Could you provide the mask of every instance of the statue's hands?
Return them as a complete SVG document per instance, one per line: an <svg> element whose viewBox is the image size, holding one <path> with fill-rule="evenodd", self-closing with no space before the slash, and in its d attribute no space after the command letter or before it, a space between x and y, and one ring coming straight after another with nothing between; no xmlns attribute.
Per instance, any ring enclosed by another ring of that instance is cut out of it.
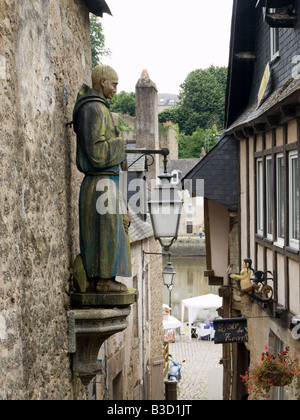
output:
<svg viewBox="0 0 300 420"><path fill-rule="evenodd" d="M128 234L129 228L131 224L131 219L130 215L126 214L123 214L123 223L126 234Z"/></svg>
<svg viewBox="0 0 300 420"><path fill-rule="evenodd" d="M231 274L230 277L232 279L236 279L239 277L235 274Z"/></svg>
<svg viewBox="0 0 300 420"><path fill-rule="evenodd" d="M121 164L122 171L128 171L128 163L126 158L125 161L124 160Z"/></svg>

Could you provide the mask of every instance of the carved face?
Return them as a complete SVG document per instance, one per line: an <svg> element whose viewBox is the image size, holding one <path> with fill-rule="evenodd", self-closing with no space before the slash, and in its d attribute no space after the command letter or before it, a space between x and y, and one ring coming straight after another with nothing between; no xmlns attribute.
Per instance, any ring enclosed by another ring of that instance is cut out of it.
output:
<svg viewBox="0 0 300 420"><path fill-rule="evenodd" d="M117 92L117 88L119 80L118 79L116 76L113 76L109 77L103 77L101 80L101 92L106 99L112 99L113 97Z"/></svg>

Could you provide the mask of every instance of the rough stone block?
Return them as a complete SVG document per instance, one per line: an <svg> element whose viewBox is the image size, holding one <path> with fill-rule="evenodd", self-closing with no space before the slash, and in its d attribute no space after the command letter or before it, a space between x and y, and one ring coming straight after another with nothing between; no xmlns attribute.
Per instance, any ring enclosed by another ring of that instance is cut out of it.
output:
<svg viewBox="0 0 300 420"><path fill-rule="evenodd" d="M72 307L77 308L92 307L96 308L105 307L126 307L136 302L136 289L130 289L125 293L109 293L105 294L89 293L76 293L72 294L71 299Z"/></svg>
<svg viewBox="0 0 300 420"><path fill-rule="evenodd" d="M89 309L73 310L68 312L68 329L69 351L72 355L72 365L73 371L77 373L82 381L83 385L87 386L96 375L101 368L101 363L97 361L99 351L102 345L109 337L126 329L128 324L127 319L130 313L130 307L125 308L105 309Z"/></svg>

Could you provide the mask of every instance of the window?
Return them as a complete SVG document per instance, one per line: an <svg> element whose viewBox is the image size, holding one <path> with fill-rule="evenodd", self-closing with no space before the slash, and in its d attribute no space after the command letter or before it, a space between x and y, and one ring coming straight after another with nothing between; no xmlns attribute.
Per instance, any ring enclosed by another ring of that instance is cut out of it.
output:
<svg viewBox="0 0 300 420"><path fill-rule="evenodd" d="M257 194L256 198L257 204L257 234L261 236L263 236L263 161L262 159L258 159L256 163L256 188Z"/></svg>
<svg viewBox="0 0 300 420"><path fill-rule="evenodd" d="M194 210L193 205L189 204L188 203L186 210L188 214L193 214L194 212Z"/></svg>
<svg viewBox="0 0 300 420"><path fill-rule="evenodd" d="M187 222L187 234L193 234L193 222Z"/></svg>
<svg viewBox="0 0 300 420"><path fill-rule="evenodd" d="M176 184L177 185L179 181L178 173L177 171L173 171L172 174L172 184Z"/></svg>
<svg viewBox="0 0 300 420"><path fill-rule="evenodd" d="M267 157L266 160L266 231L267 239L272 240L273 240L273 176L272 157Z"/></svg>
<svg viewBox="0 0 300 420"><path fill-rule="evenodd" d="M289 156L289 217L289 234L290 238L289 243L291 248L299 249L299 192L298 169L298 152L292 152Z"/></svg>
<svg viewBox="0 0 300 420"><path fill-rule="evenodd" d="M270 28L270 38L271 56L271 60L273 60L279 57L279 28ZM276 9L270 9L270 13L275 13L276 11Z"/></svg>
<svg viewBox="0 0 300 420"><path fill-rule="evenodd" d="M284 214L285 216L284 208L285 204L284 199L284 165L283 156L284 155L280 154L276 156L276 176L277 206L277 241L276 245L283 247L284 245Z"/></svg>
<svg viewBox="0 0 300 420"><path fill-rule="evenodd" d="M282 351L284 350L285 346L283 342L277 336L272 330L270 330L269 337L269 344L270 352L273 354L278 354ZM272 387L270 391L272 400L284 400L284 388L282 387Z"/></svg>

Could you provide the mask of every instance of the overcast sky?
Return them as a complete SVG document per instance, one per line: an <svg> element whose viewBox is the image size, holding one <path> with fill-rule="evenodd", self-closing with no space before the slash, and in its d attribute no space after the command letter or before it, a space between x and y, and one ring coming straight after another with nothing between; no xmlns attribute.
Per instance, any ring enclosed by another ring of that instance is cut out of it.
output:
<svg viewBox="0 0 300 420"><path fill-rule="evenodd" d="M216 66L228 66L232 5L232 0L106 0L114 17L105 14L101 20L106 38L106 47L112 51L112 58L103 58L103 63L111 66L117 71L120 81L118 91L134 92L136 83L144 69L148 70L151 79L156 83L159 93L179 93L180 87L190 72L199 68L206 69L212 64Z"/></svg>

